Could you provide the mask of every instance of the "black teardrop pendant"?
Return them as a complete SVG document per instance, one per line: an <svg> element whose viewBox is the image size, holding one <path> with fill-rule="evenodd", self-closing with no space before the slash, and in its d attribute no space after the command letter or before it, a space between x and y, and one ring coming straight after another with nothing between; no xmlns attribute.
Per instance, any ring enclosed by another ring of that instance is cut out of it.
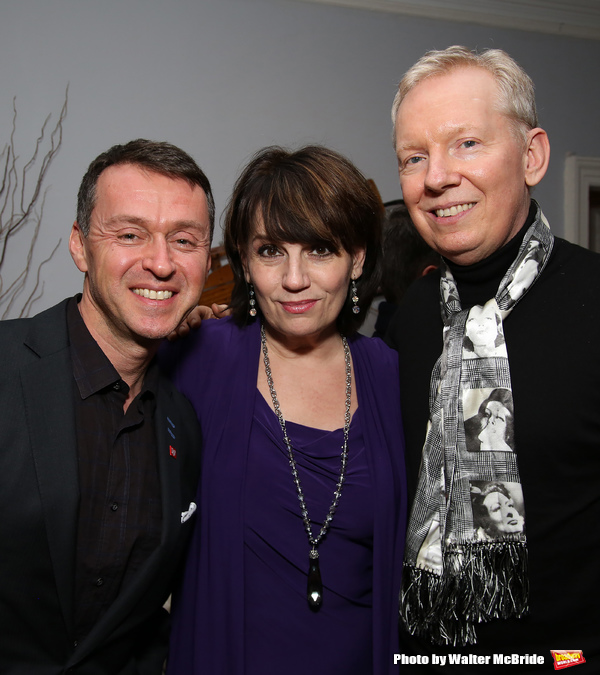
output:
<svg viewBox="0 0 600 675"><path fill-rule="evenodd" d="M309 565L307 585L307 596L310 609L315 612L319 610L322 603L323 591L317 549L312 549L309 555Z"/></svg>

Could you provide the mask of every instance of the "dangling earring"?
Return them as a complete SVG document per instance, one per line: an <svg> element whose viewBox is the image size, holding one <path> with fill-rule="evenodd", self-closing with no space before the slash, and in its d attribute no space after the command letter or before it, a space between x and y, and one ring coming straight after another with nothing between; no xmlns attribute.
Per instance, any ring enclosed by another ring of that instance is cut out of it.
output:
<svg viewBox="0 0 600 675"><path fill-rule="evenodd" d="M356 284L354 279L352 279L351 282L350 295L351 293L351 299L353 303L352 312L356 314L360 313L360 307L358 306L359 298L357 294L357 289Z"/></svg>
<svg viewBox="0 0 600 675"><path fill-rule="evenodd" d="M249 315L254 318L257 314L257 311L255 307L256 304L254 287L252 283L249 283L249 306L250 304Z"/></svg>

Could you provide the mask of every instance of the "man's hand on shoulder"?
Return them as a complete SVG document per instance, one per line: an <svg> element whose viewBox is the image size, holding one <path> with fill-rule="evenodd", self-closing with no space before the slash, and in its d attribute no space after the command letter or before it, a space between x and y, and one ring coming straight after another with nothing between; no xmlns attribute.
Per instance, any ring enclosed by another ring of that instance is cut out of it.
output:
<svg viewBox="0 0 600 675"><path fill-rule="evenodd" d="M219 304L213 303L211 307L199 305L192 310L184 319L174 331L167 336L168 341L174 341L179 338L187 336L191 329L198 329L202 321L208 319L219 319L231 314L231 310L229 309L227 304Z"/></svg>

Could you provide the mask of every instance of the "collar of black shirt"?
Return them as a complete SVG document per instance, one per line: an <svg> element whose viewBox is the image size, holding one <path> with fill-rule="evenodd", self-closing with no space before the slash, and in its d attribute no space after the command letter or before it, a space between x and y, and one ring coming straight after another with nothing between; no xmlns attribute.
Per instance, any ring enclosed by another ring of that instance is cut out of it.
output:
<svg viewBox="0 0 600 675"><path fill-rule="evenodd" d="M73 373L81 398L85 399L93 394L109 387L127 393L129 388L92 336L85 324L77 306L81 298L80 293L69 300L67 307L67 325L73 369ZM146 372L139 398L155 397L158 385L159 371L156 359L153 359Z"/></svg>

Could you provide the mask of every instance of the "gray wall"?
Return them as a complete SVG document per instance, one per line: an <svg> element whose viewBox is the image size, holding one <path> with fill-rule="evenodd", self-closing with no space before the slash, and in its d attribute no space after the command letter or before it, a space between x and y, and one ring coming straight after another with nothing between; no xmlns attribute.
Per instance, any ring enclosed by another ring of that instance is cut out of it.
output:
<svg viewBox="0 0 600 675"><path fill-rule="evenodd" d="M75 211L75 197L79 181L92 158L114 143L140 136L171 141L189 151L207 172L213 185L220 215L237 174L252 152L268 144L296 145L311 142L325 143L348 155L366 175L375 179L384 201L400 197L390 134L389 110L399 76L426 50L458 43L473 47L501 47L514 56L536 81L541 124L548 130L552 145L551 170L536 193L557 234L562 234L564 158L568 152L600 156L600 130L597 112L600 107L600 42L417 18L288 0L2 0L0 7L0 145L9 139L14 95L18 106L16 145L23 158L30 153L46 114L57 114L69 83L69 104L62 147L50 169L43 225L35 260L42 260L61 236L61 249L43 270L45 293L34 307L34 313L81 289L82 277L69 258L66 242ZM20 268L23 259L14 251L5 264L5 281Z"/></svg>

